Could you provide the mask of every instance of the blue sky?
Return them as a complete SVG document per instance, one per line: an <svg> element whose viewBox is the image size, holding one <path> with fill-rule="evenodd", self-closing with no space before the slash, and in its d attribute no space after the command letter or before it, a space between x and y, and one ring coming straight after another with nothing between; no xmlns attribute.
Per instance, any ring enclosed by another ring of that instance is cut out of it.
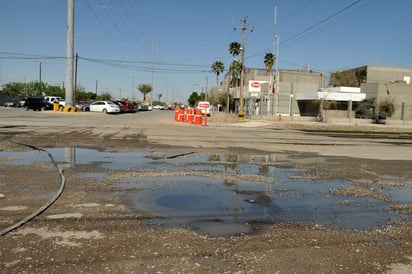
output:
<svg viewBox="0 0 412 274"><path fill-rule="evenodd" d="M257 1L239 0L75 0L75 53L79 54L78 69L78 83L89 91L95 91L97 81L99 93L107 91L118 97L142 97L136 88L138 84L153 83L155 99L161 92L163 101L185 101L192 92L204 90L216 84L216 76L208 71L214 61L219 60L228 68L233 58L228 51L229 43L242 40L241 26L243 17L247 16L247 25L255 30L246 32L245 62L247 67L263 67L264 54L273 50L275 32L280 36L279 65L280 69L300 69L304 67L327 74L332 71L364 65L392 66L412 68L412 20L410 16L412 0L261 0ZM0 83L38 81L41 61L42 80L52 85L63 85L65 78L67 0L0 0ZM275 1L277 4L277 23L275 31L274 20Z"/></svg>

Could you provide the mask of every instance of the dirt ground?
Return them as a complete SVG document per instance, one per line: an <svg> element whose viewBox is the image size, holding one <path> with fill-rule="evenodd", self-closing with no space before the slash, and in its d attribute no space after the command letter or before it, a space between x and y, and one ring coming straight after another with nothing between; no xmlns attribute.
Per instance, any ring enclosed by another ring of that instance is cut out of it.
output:
<svg viewBox="0 0 412 274"><path fill-rule="evenodd" d="M109 179L97 184L95 180L79 176L75 170L68 167L63 170L65 185L62 195L46 210L27 223L0 237L0 273L412 273L412 221L406 221L367 231L342 231L315 224L311 226L291 223L278 223L267 225L255 224L254 233L216 238L206 237L185 229L157 229L146 226L144 222L149 216L132 214L123 206L119 193L110 187L115 183ZM327 179L343 179L353 181L352 187L342 190L330 190L333 195L364 197L383 200L391 198L383 196L370 186L396 186L402 188L412 188L412 128L404 125L380 125L336 123L324 124L302 121L254 120L239 123L232 115L211 115L208 126L187 125L173 121L173 114L164 112L117 115L89 114L37 113L0 109L0 151L29 151L35 148L64 147L105 148L122 151L148 151L157 155L175 155L194 152L207 154L216 151L249 151L259 153L292 154L296 156L279 162L280 166L304 167L307 171L295 176L314 180ZM1 164L8 159L0 158L0 230L6 229L26 217L40 207L55 194L61 184L62 177L53 163L16 166ZM336 156L336 161L325 165L304 161L297 155ZM412 216L412 196L410 202L392 209Z"/></svg>

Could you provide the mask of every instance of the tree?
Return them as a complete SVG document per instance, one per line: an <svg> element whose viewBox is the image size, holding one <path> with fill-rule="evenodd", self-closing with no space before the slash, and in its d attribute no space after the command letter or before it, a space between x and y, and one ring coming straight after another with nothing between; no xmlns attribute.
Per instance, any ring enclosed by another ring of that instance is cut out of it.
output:
<svg viewBox="0 0 412 274"><path fill-rule="evenodd" d="M329 84L334 87L339 86L355 87L359 87L360 85L358 77L353 73L349 71L338 71L331 74Z"/></svg>
<svg viewBox="0 0 412 274"><path fill-rule="evenodd" d="M192 93L188 99L188 104L192 106L196 105L201 101L207 100L206 99L206 94L203 92L202 91L199 95L197 92L192 92Z"/></svg>
<svg viewBox="0 0 412 274"><path fill-rule="evenodd" d="M273 54L271 53L266 53L265 58L264 56L264 61L266 72L269 73L271 71L275 61L275 58Z"/></svg>
<svg viewBox="0 0 412 274"><path fill-rule="evenodd" d="M97 100L101 100L105 101L106 100L110 100L112 99L112 95L108 92L105 92L101 94L96 97Z"/></svg>
<svg viewBox="0 0 412 274"><path fill-rule="evenodd" d="M231 64L229 70L232 77L231 82L232 87L234 87L238 86L239 80L240 75L242 67L240 62L236 60L234 60Z"/></svg>
<svg viewBox="0 0 412 274"><path fill-rule="evenodd" d="M8 83L3 86L2 94L12 97L23 97L22 95L23 91L25 88L25 84L23 83L14 82L12 83Z"/></svg>
<svg viewBox="0 0 412 274"><path fill-rule="evenodd" d="M235 58L240 54L241 48L241 44L238 42L231 42L229 45L229 51L231 55Z"/></svg>
<svg viewBox="0 0 412 274"><path fill-rule="evenodd" d="M151 92L152 90L152 86L149 84L139 84L137 88L143 95L144 97L144 101L146 101L146 94Z"/></svg>
<svg viewBox="0 0 412 274"><path fill-rule="evenodd" d="M218 79L220 74L224 71L224 64L220 61L216 61L212 64L211 68L213 73L216 74L217 80L216 78L217 82L216 81L217 85L219 83L219 79Z"/></svg>
<svg viewBox="0 0 412 274"><path fill-rule="evenodd" d="M188 104L192 106L196 105L196 103L200 101L200 95L196 92L192 92L192 93L188 99Z"/></svg>

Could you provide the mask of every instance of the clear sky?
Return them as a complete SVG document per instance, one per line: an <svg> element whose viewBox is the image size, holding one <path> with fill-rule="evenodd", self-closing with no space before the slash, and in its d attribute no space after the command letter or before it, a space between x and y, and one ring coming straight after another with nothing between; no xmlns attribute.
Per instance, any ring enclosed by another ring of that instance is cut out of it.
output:
<svg viewBox="0 0 412 274"><path fill-rule="evenodd" d="M216 76L209 71L212 63L217 60L224 62L226 72L233 59L228 50L230 42L242 42L242 19L247 15L247 27L255 29L246 33L245 60L246 67L263 68L264 54L273 51L275 33L279 35L279 69L300 69L304 67L327 74L332 71L364 65L392 66L412 68L412 0L203 0L75 0L75 53L79 54L78 67L78 83L88 91L95 91L97 82L98 93L108 91L115 96L141 99L142 95L137 90L137 85L144 83L153 84L155 99L161 92L163 101L185 101L193 91L201 91L216 85ZM0 0L0 84L11 82L37 81L40 76L40 62L42 81L52 85L63 85L65 80L66 35L67 15L67 0ZM274 23L275 3L277 7L276 28Z"/></svg>

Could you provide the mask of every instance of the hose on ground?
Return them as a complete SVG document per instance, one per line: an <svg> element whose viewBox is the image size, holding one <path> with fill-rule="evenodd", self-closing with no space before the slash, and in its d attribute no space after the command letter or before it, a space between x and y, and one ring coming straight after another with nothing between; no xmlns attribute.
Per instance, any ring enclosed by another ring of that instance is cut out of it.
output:
<svg viewBox="0 0 412 274"><path fill-rule="evenodd" d="M32 148L34 150L36 150L41 151L46 153L50 159L53 165L58 171L61 181L60 186L58 190L52 198L47 201L47 203L42 206L35 211L31 214L20 221L12 225L1 231L0 232L0 236L2 236L12 231L28 222L34 218L39 215L52 205L61 195L63 192L65 185L65 180L64 173L63 169L59 168L57 163L54 159L53 157L47 150L33 146L28 144L21 143L17 143L13 142L16 144Z"/></svg>

